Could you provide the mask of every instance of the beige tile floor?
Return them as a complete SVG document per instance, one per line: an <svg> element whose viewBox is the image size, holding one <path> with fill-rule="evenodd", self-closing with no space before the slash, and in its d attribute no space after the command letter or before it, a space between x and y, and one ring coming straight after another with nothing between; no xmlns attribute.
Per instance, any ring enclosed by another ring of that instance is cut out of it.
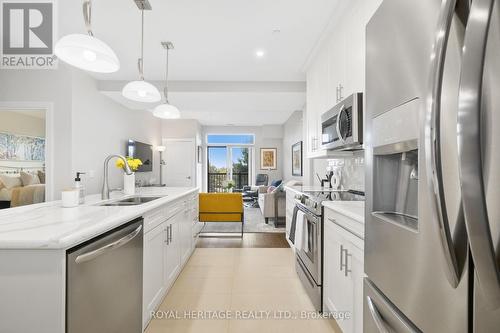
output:
<svg viewBox="0 0 500 333"><path fill-rule="evenodd" d="M290 248L197 248L160 307L164 314L177 314L181 319L153 319L147 329L146 333L212 333L243 333L247 332L270 333L337 333L341 332L334 320L318 319L247 319L235 318L237 314L257 316L262 311L268 311L272 314L281 311L287 315L299 314L303 311L314 313L313 307L301 285L294 269L294 256ZM205 315L210 311L216 311L219 316L226 312L233 317L229 319L185 319L185 311L201 311Z"/></svg>

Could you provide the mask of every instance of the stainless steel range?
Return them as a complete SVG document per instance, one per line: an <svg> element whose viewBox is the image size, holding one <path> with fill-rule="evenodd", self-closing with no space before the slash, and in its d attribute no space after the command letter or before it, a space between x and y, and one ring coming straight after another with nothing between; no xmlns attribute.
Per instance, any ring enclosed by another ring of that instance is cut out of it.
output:
<svg viewBox="0 0 500 333"><path fill-rule="evenodd" d="M364 193L356 191L343 191L328 189L318 189L314 190L305 191L295 197L295 203L294 217L292 223L292 229L290 233L290 240L295 244L296 229L297 223L296 219L300 210L304 215L304 222L305 244L299 248L296 246L296 270L311 300L317 311L322 312L322 289L323 267L323 209L322 202L327 201L364 201Z"/></svg>

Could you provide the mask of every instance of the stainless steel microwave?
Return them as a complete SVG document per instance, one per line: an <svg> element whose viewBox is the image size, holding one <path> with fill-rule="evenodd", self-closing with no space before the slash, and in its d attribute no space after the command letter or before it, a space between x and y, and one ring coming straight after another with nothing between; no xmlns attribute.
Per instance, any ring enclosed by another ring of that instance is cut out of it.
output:
<svg viewBox="0 0 500 333"><path fill-rule="evenodd" d="M321 149L347 150L359 148L363 143L363 93L354 93L343 100L321 116L322 127L321 144Z"/></svg>

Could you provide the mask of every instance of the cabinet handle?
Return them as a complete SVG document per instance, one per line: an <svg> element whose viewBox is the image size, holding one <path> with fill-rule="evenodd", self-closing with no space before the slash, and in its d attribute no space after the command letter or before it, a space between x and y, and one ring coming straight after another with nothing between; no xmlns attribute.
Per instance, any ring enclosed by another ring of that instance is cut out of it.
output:
<svg viewBox="0 0 500 333"><path fill-rule="evenodd" d="M169 241L169 230L170 226L167 226L166 230L165 228L166 234L166 238L165 242L168 246L170 244Z"/></svg>
<svg viewBox="0 0 500 333"><path fill-rule="evenodd" d="M351 270L349 268L349 257L353 256L347 252L349 251L346 249L344 249L345 253L345 276L347 277L350 272L351 274Z"/></svg>
<svg viewBox="0 0 500 333"><path fill-rule="evenodd" d="M171 243L172 242L173 234L172 225L170 225L170 235L169 242Z"/></svg>
<svg viewBox="0 0 500 333"><path fill-rule="evenodd" d="M343 260L344 256L343 257L344 249L342 243L340 246L340 271L342 271L344 266Z"/></svg>

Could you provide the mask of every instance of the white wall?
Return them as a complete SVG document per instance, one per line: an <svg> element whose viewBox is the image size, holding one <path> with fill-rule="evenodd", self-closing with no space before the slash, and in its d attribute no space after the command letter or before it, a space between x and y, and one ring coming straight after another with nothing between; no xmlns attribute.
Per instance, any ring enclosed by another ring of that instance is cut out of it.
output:
<svg viewBox="0 0 500 333"><path fill-rule="evenodd" d="M87 172L94 171L95 178L89 178L87 174L83 179L88 194L93 193L100 193L103 181L103 162L109 154L126 154L126 140L131 139L156 146L161 144L161 121L153 116L150 111L130 110L113 101L99 92L96 87L96 81L85 73L75 70L72 79L73 90L72 95L72 175L79 171ZM136 173L136 180L159 182L159 152L153 151L153 172ZM123 187L123 172L115 167L115 161L111 160L109 168L109 184L111 188Z"/></svg>
<svg viewBox="0 0 500 333"><path fill-rule="evenodd" d="M49 105L52 109L53 115L53 140L51 149L53 153L53 164L52 171L55 176L52 180L54 188L53 193L48 193L48 198L52 197L56 198L60 198L60 190L72 184L71 169L71 132L72 128L71 117L72 101L71 73L65 65L59 64L59 70L0 70L0 104L24 105L29 104L33 107L39 109ZM47 173L47 181L51 183L50 172Z"/></svg>
<svg viewBox="0 0 500 333"><path fill-rule="evenodd" d="M286 180L294 179L297 180L302 180L303 176L292 176L292 146L298 142L303 141L303 111L295 111L290 117L283 125L283 178ZM303 147L303 156L305 155L305 147ZM304 172L304 159L303 157L303 170Z"/></svg>
<svg viewBox="0 0 500 333"><path fill-rule="evenodd" d="M100 193L102 184L103 162L106 156L113 153L125 154L125 141L129 138L155 145L161 143L161 121L146 111L130 110L114 102L97 91L96 81L86 73L66 66L60 62L58 70L0 70L0 104L21 105L28 103L34 107L48 105L52 106L53 132L54 139L52 143L54 184L53 199L59 199L61 189L73 186L76 171L94 171L95 178L84 178L84 183L87 188L87 194ZM121 173L111 165L110 170L110 187L124 187ZM158 178L158 153L154 153L154 173L138 173L138 179Z"/></svg>

